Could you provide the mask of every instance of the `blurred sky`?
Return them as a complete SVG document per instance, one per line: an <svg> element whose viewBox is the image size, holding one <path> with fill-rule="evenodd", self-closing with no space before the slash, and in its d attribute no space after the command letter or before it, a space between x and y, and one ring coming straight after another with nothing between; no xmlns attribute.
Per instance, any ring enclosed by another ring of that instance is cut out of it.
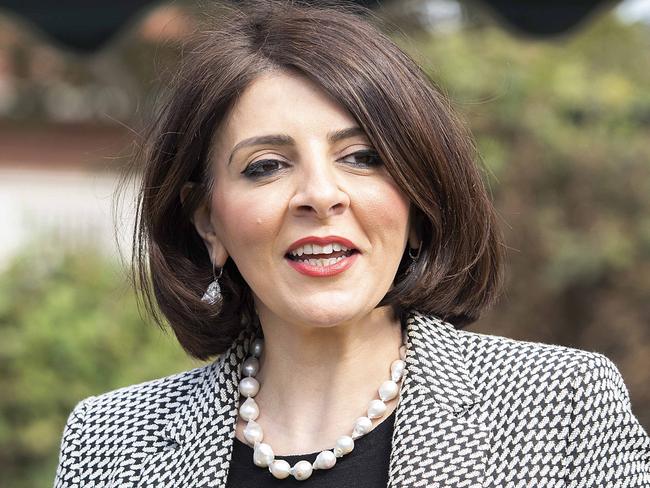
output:
<svg viewBox="0 0 650 488"><path fill-rule="evenodd" d="M647 23L650 23L650 0L625 0L616 8L616 12L620 19L626 22L634 22L639 21Z"/></svg>

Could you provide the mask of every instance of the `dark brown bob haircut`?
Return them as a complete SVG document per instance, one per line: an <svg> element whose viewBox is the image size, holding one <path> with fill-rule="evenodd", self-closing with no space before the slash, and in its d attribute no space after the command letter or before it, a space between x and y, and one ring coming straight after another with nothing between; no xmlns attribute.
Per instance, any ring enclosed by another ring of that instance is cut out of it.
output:
<svg viewBox="0 0 650 488"><path fill-rule="evenodd" d="M213 136L248 85L261 74L274 70L286 70L306 76L346 108L366 133L390 175L410 201L421 247L414 271L406 272L411 261L406 250L391 289L377 306L391 305L397 316L402 316L410 309L437 316L461 327L475 320L496 298L502 281L503 245L495 211L485 187L471 136L454 114L450 103L420 67L385 34L374 14L365 8L347 5L312 5L286 0L255 1L222 8L210 27L201 29L191 48L186 50L168 93L153 122L142 152L143 171L137 213L133 260L135 281L146 309L161 326L165 317L185 351L201 360L224 352L244 326L257 322L251 291L231 259L227 259L220 282L224 299L213 307L200 300L215 272L205 246L190 220L195 210L210 196L213 175L208 160ZM181 203L181 188L188 182L196 183Z"/></svg>

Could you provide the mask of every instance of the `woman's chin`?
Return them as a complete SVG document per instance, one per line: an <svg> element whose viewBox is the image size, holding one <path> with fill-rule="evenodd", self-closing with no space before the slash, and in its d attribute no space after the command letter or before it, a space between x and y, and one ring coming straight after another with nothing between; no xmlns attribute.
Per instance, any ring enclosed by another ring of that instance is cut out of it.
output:
<svg viewBox="0 0 650 488"><path fill-rule="evenodd" d="M317 304L293 309L291 320L297 323L318 328L325 328L338 326L344 324L362 320L371 312L373 308L360 308L358 303L348 304L339 304L335 305L329 305Z"/></svg>
<svg viewBox="0 0 650 488"><path fill-rule="evenodd" d="M363 296L360 289L355 293L340 290L316 293L293 293L290 300L278 300L277 295L273 301L270 296L267 302L257 299L256 306L262 321L267 320L271 323L278 321L283 323L294 324L299 327L328 328L367 320L371 314L382 313L376 306L382 296Z"/></svg>

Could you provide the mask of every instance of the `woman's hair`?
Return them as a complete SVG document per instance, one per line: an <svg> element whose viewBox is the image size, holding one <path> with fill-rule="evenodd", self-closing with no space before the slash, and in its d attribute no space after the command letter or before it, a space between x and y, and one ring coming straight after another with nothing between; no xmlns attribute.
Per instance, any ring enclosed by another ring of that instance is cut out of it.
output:
<svg viewBox="0 0 650 488"><path fill-rule="evenodd" d="M420 67L369 20L375 18L367 8L337 5L311 5L285 0L254 1L222 9L212 28L202 29L190 50L186 50L167 97L156 115L142 152L144 166L138 204L133 257L136 284L146 308L160 325L166 317L184 350L200 360L224 352L245 325L256 320L251 291L231 258L226 262L220 282L224 299L213 306L200 301L215 272L205 246L190 220L195 210L211 196L213 175L209 155L214 135L246 87L261 74L273 70L286 70L306 76L346 108L365 131L389 173L414 207L414 221L422 245L414 270L407 273L410 257L404 254L391 289L377 306L391 305L398 315L411 308L439 317L461 327L477 319L482 310L494 302L502 281L503 245L494 210L481 177L471 137L453 113L450 103ZM181 188L188 182L196 183L181 203Z"/></svg>

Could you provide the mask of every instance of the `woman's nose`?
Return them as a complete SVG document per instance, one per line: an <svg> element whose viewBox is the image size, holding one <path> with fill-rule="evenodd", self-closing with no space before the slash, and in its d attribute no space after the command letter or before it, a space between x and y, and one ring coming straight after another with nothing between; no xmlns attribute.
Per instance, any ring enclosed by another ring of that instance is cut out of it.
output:
<svg viewBox="0 0 650 488"><path fill-rule="evenodd" d="M331 163L306 164L302 171L296 174L296 191L290 202L291 212L300 215L313 215L320 219L325 219L341 213L350 205L349 195L340 188L340 183L336 177L335 169L331 167Z"/></svg>

